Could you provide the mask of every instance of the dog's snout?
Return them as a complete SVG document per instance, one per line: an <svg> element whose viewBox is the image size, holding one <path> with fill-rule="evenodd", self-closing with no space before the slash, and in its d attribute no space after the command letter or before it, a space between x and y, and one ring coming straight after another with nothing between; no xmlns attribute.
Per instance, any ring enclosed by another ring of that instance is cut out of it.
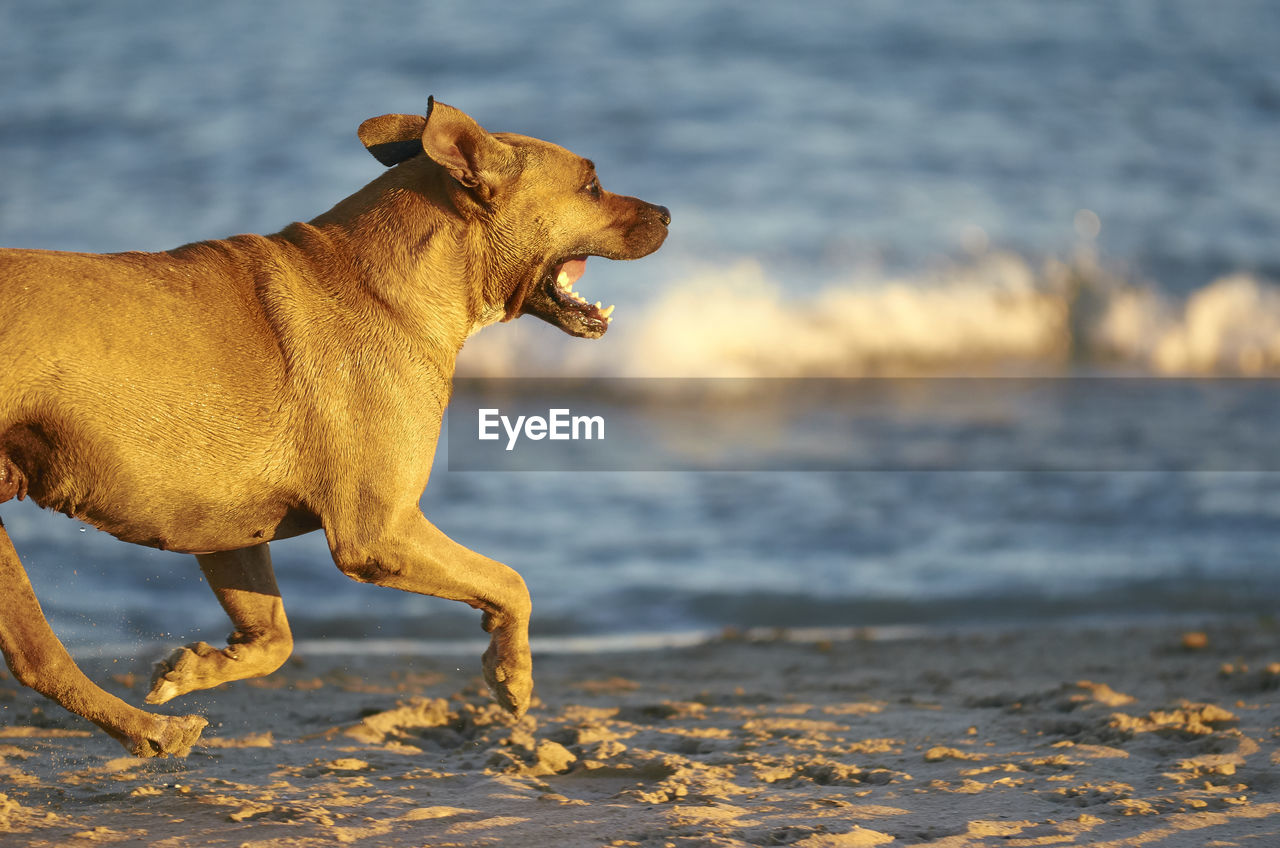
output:
<svg viewBox="0 0 1280 848"><path fill-rule="evenodd" d="M669 226L671 222L671 215L669 210L666 206L654 206L654 210L658 216L661 223L665 226Z"/></svg>

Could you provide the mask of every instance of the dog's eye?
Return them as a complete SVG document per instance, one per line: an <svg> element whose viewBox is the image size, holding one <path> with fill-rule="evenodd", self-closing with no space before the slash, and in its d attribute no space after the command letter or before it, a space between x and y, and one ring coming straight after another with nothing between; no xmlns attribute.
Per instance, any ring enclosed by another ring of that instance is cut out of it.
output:
<svg viewBox="0 0 1280 848"><path fill-rule="evenodd" d="M584 190L594 197L601 197L602 189L598 178L593 178L591 182L584 187Z"/></svg>

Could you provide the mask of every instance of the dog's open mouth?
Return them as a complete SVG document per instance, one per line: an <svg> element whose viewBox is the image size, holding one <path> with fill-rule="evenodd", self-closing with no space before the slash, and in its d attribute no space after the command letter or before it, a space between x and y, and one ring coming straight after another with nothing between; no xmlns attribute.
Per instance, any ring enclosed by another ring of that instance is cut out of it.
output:
<svg viewBox="0 0 1280 848"><path fill-rule="evenodd" d="M584 273L587 257L579 254L552 265L550 269L529 293L523 305L523 311L535 315L573 335L586 338L598 338L606 332L611 321L614 306L602 307L598 301L592 305L573 289Z"/></svg>

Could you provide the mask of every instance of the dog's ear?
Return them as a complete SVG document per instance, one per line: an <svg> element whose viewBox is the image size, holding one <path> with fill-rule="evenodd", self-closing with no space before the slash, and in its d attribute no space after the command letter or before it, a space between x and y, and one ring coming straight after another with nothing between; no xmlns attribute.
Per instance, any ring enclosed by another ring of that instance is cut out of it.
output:
<svg viewBox="0 0 1280 848"><path fill-rule="evenodd" d="M368 119L361 124L358 131L360 140L374 157L384 165L390 167L424 152L422 137L427 124L427 117L413 115L390 114Z"/></svg>
<svg viewBox="0 0 1280 848"><path fill-rule="evenodd" d="M501 185L513 155L512 148L491 135L469 116L457 109L430 98L425 130L421 139L421 145L431 159L445 168L456 181L488 200Z"/></svg>

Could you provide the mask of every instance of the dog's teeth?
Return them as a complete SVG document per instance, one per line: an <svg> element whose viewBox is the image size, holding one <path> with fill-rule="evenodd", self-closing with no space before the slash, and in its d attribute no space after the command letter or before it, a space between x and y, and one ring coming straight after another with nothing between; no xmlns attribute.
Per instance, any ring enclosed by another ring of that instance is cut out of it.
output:
<svg viewBox="0 0 1280 848"><path fill-rule="evenodd" d="M562 270L559 274L556 281L558 286L567 290L571 290L572 283L567 272Z"/></svg>
<svg viewBox="0 0 1280 848"><path fill-rule="evenodd" d="M600 304L602 303L598 301L594 303L594 307L598 310L600 310L602 305Z"/></svg>
<svg viewBox="0 0 1280 848"><path fill-rule="evenodd" d="M615 308L615 305L611 305L601 310L601 314L604 318L609 319Z"/></svg>

